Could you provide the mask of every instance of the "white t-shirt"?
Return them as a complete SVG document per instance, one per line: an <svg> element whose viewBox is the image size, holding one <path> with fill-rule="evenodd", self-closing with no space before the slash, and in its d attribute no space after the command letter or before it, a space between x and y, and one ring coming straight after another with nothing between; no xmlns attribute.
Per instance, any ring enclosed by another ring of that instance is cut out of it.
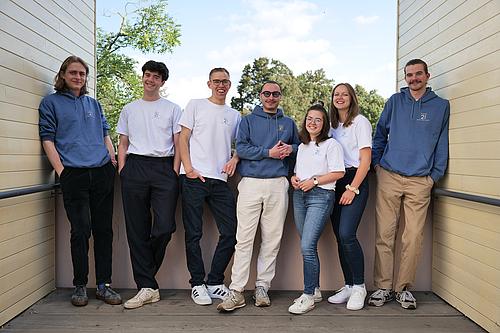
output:
<svg viewBox="0 0 500 333"><path fill-rule="evenodd" d="M299 146L296 160L295 171L296 176L302 181L319 177L331 172L345 171L344 164L344 157L341 145L334 139L331 138L320 143L318 148L315 142L310 142L306 145L302 143ZM317 185L320 187L327 190L334 190L335 188L336 181L327 184Z"/></svg>
<svg viewBox="0 0 500 333"><path fill-rule="evenodd" d="M133 154L157 157L164 157L174 155L174 144L173 135L180 132L181 128L178 124L182 112L179 106L161 97L158 101L147 101L140 99L126 105L123 109L119 118L116 133L129 136L129 146L126 154Z"/></svg>
<svg viewBox="0 0 500 333"><path fill-rule="evenodd" d="M364 148L368 147L372 148L372 126L368 119L362 115L358 115L354 119L351 125L347 128L343 128L343 123L339 123L339 126L335 129L331 127L329 135L340 143L344 152L344 159L345 167L349 168L353 167L358 168L360 163L360 156L359 151Z"/></svg>
<svg viewBox="0 0 500 333"><path fill-rule="evenodd" d="M227 181L227 174L221 172L223 167L231 159L231 148L232 142L236 139L241 118L240 113L226 105L217 105L205 98L203 99L194 99L189 102L186 107L178 124L191 130L191 136L189 140L189 147L191 163L192 167L204 177ZM180 174L185 174L186 172L183 165L181 164Z"/></svg>

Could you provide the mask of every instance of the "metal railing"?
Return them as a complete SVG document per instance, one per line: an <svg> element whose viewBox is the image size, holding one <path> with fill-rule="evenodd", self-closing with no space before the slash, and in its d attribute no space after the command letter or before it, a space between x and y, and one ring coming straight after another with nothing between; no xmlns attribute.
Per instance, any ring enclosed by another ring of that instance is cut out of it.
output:
<svg viewBox="0 0 500 333"><path fill-rule="evenodd" d="M433 192L434 195L439 195L451 197L466 200L495 206L500 207L500 199L497 199L480 196L451 191L440 189L434 189Z"/></svg>
<svg viewBox="0 0 500 333"><path fill-rule="evenodd" d="M30 194L52 190L56 189L60 187L60 186L59 182L55 184L50 184L37 186L26 188L19 189L2 192L0 192L0 199L10 198L25 195Z"/></svg>

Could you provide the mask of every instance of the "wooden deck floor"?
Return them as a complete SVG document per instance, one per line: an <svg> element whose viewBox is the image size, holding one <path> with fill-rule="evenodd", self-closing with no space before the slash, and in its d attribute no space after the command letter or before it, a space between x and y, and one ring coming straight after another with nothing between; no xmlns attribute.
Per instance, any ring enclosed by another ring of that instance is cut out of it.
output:
<svg viewBox="0 0 500 333"><path fill-rule="evenodd" d="M125 310L123 305L111 306L93 298L96 290L89 289L89 304L84 307L73 307L69 300L72 289L57 289L2 327L7 332L35 332L39 333L58 332L101 332L105 331L122 332L192 332L196 331L213 332L406 332L451 332L455 333L468 332L486 332L431 292L414 292L418 302L418 310L404 310L395 300L380 307L365 306L361 311L348 311L344 305L329 304L326 299L333 292L323 292L324 302L317 303L315 309L304 315L293 315L287 312L288 307L300 293L296 291L270 291L272 305L267 308L258 308L253 305L252 291L245 292L247 306L230 313L219 313L216 309L217 299L211 306L198 306L191 300L189 290L161 290L161 301L132 310ZM121 293L124 300L135 296L135 290L117 290Z"/></svg>

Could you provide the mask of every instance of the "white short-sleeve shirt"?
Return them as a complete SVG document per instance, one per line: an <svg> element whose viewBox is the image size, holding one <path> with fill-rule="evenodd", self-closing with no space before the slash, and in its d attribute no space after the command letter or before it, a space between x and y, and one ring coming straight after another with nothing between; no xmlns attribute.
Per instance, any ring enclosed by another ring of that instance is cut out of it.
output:
<svg viewBox="0 0 500 333"><path fill-rule="evenodd" d="M359 115L354 118L352 125L346 128L343 127L343 123L339 123L337 130L331 127L330 134L333 138L339 142L343 149L344 153L345 168L349 168L353 167L358 168L360 163L360 156L359 151L364 148L368 147L372 148L372 126L366 117Z"/></svg>
<svg viewBox="0 0 500 333"><path fill-rule="evenodd" d="M147 101L140 99L126 105L121 112L116 131L116 133L128 136L129 140L129 146L126 154L133 154L156 157L165 157L174 155L174 142L173 135L180 132L181 128L178 124L182 111L178 105L163 98L153 101Z"/></svg>
<svg viewBox="0 0 500 333"><path fill-rule="evenodd" d="M236 139L241 118L241 114L236 110L226 105L217 105L205 98L191 100L186 107L178 124L192 131L189 141L189 146L190 158L192 167L204 177L227 181L227 174L221 172L223 167L231 159L231 148L232 142ZM185 175L186 171L182 163L180 173Z"/></svg>
<svg viewBox="0 0 500 333"><path fill-rule="evenodd" d="M340 144L334 139L330 138L317 146L315 142L310 141L307 145L303 143L299 145L295 168L295 175L302 181L319 177L331 172L345 172L343 150ZM334 190L335 188L336 181L327 184L317 185L320 187L329 190Z"/></svg>

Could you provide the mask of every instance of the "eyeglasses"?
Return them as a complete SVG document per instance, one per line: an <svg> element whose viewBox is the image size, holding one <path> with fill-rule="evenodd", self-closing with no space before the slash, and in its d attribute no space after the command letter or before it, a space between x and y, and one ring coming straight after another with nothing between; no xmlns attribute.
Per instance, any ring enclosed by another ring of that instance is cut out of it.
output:
<svg viewBox="0 0 500 333"><path fill-rule="evenodd" d="M221 80L217 79L212 80L212 82L217 86L221 84L221 82L224 86L228 86L230 84L230 80L226 79Z"/></svg>
<svg viewBox="0 0 500 333"><path fill-rule="evenodd" d="M266 98L271 96L271 95L276 98L280 96L281 94L281 92L277 91L272 92L266 91L265 91L260 94L263 94Z"/></svg>
<svg viewBox="0 0 500 333"><path fill-rule="evenodd" d="M311 118L313 117L308 117L307 116L306 121L310 122L314 120L315 123L318 124L322 123L323 122L322 119L317 118L315 119Z"/></svg>

